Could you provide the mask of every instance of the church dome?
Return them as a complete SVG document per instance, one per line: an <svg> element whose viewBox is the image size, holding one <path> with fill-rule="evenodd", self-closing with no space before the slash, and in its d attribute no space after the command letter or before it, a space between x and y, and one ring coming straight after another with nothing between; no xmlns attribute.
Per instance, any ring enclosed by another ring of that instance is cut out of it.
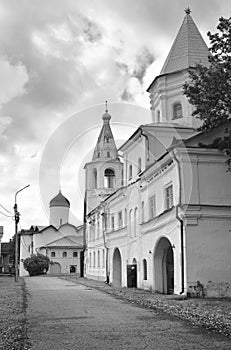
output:
<svg viewBox="0 0 231 350"><path fill-rule="evenodd" d="M67 198L65 198L62 194L60 190L58 194L58 195L55 196L50 202L50 207L68 207L68 208L70 207L70 203Z"/></svg>

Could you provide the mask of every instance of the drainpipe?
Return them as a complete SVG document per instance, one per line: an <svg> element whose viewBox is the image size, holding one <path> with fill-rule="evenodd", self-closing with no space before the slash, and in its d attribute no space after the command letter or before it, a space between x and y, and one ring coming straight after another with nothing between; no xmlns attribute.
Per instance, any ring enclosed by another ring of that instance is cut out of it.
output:
<svg viewBox="0 0 231 350"><path fill-rule="evenodd" d="M180 293L181 295L185 293L185 271L184 273L185 265L184 246L184 228L183 221L179 216L179 210L181 207L181 199L182 201L181 195L182 185L181 172L179 159L176 156L174 152L174 150L172 150L172 154L175 161L176 161L178 170L179 186L179 200L177 205L176 206L176 219L179 221L180 225L180 231L181 259L181 291Z"/></svg>
<svg viewBox="0 0 231 350"><path fill-rule="evenodd" d="M87 205L86 200L87 196L85 191L84 203L84 207L83 220L83 262L81 262L81 264L83 263L83 266L81 266L81 270L80 273L81 271L80 277L84 277L85 273L84 274L85 270L85 260L86 244L86 215Z"/></svg>
<svg viewBox="0 0 231 350"><path fill-rule="evenodd" d="M142 137L143 136L144 136L147 142L147 153L148 151L147 155L147 159L145 160L149 161L150 148L149 139L147 135L143 133L143 131L144 130L140 129Z"/></svg>

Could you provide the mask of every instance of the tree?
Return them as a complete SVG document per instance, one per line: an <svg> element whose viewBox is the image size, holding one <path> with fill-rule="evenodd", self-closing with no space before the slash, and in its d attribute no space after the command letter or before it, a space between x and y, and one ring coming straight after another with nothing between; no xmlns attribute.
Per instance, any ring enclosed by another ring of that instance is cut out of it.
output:
<svg viewBox="0 0 231 350"><path fill-rule="evenodd" d="M34 254L24 260L23 263L24 269L28 271L29 275L32 276L43 274L44 274L48 271L50 263L50 259L48 257L41 254L37 253L37 255Z"/></svg>
<svg viewBox="0 0 231 350"><path fill-rule="evenodd" d="M221 150L225 150L229 157L228 163L231 164L231 133L229 123L231 120L231 17L226 19L227 18L220 17L218 27L217 25L218 32L214 34L208 33L211 45L209 58L208 56L209 65L205 66L197 65L196 68L190 70L189 74L190 78L189 82L185 83L184 88L184 93L188 98L190 103L196 107L193 115L201 119L203 123L199 130L207 132L218 127L219 126L224 125L224 137L217 139L213 145Z"/></svg>

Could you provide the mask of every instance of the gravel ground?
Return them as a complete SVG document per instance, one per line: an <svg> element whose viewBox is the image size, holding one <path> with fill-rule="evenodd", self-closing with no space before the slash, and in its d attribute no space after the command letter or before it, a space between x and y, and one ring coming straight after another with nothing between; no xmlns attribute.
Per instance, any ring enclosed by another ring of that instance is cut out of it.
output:
<svg viewBox="0 0 231 350"><path fill-rule="evenodd" d="M179 317L188 321L194 325L204 327L217 333L226 335L227 337L231 338L231 299L211 299L207 298L201 299L200 298L186 299L176 295L162 295L139 289L133 289L123 288L117 289L104 283L92 280L80 278L76 279L76 277L68 276L67 278L72 280L74 282L80 283L90 287L94 288L145 307L152 309L157 309L162 311Z"/></svg>
<svg viewBox="0 0 231 350"><path fill-rule="evenodd" d="M26 308L26 296L25 287L23 279L19 278L19 280L16 284L14 277L6 276L0 276L0 350L24 350L29 349L27 342L26 329L26 320L25 316Z"/></svg>

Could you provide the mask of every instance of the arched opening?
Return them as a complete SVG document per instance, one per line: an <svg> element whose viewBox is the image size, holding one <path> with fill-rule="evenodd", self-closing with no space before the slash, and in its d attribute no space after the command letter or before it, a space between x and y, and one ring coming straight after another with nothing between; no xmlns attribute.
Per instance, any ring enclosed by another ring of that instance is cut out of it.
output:
<svg viewBox="0 0 231 350"><path fill-rule="evenodd" d="M113 259L113 280L112 282L115 287L121 287L122 273L121 269L122 267L121 256L120 252L118 248L116 248L114 252Z"/></svg>
<svg viewBox="0 0 231 350"><path fill-rule="evenodd" d="M50 267L49 274L56 275L61 274L61 265L59 263L55 262L54 263L50 265Z"/></svg>
<svg viewBox="0 0 231 350"><path fill-rule="evenodd" d="M76 273L76 266L70 266L70 273Z"/></svg>
<svg viewBox="0 0 231 350"><path fill-rule="evenodd" d="M166 238L162 237L159 241L155 249L154 258L154 272L155 290L161 293L166 294L174 294L174 263L173 250L170 241Z"/></svg>
<svg viewBox="0 0 231 350"><path fill-rule="evenodd" d="M106 170L105 168L104 175L104 187L107 188L114 188L115 186L115 173L113 169L107 168Z"/></svg>
<svg viewBox="0 0 231 350"><path fill-rule="evenodd" d="M137 262L135 258L134 257L131 265L127 265L127 287L130 288L137 288Z"/></svg>
<svg viewBox="0 0 231 350"><path fill-rule="evenodd" d="M97 169L93 169L93 188L97 188Z"/></svg>

